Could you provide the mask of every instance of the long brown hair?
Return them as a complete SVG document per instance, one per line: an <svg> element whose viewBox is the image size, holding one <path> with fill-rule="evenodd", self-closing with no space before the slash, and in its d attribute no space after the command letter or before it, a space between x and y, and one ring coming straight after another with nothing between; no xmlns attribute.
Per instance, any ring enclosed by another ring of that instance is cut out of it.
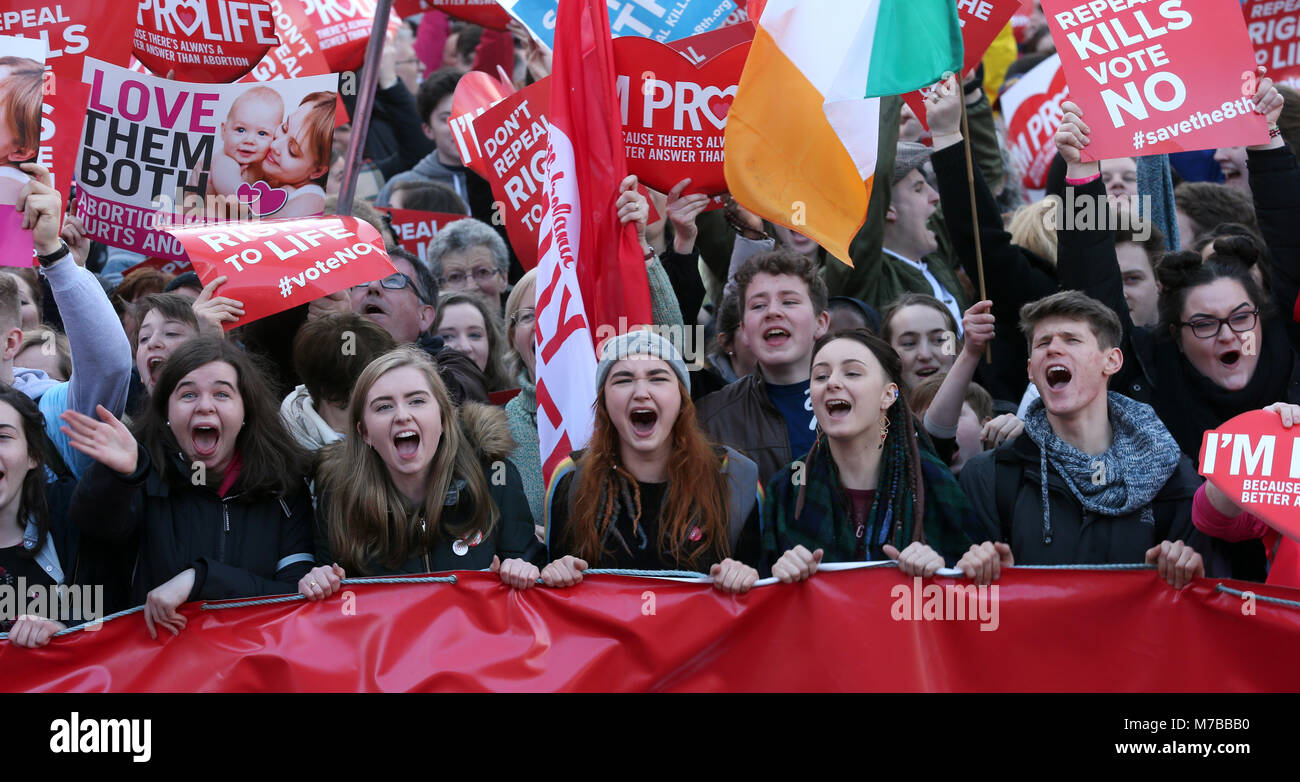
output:
<svg viewBox="0 0 1300 782"><path fill-rule="evenodd" d="M682 568L695 569L707 553L720 560L730 555L728 484L722 469L722 456L699 429L694 406L685 387L679 382L681 409L671 431L672 441L667 500L660 516L658 544L661 557L675 561ZM575 499L574 516L566 527L565 550L593 564L612 551L605 544L608 533L616 522L618 499L627 489L634 498L635 510L629 509L638 520L642 511L639 487L635 478L620 462L620 436L607 411L604 387L598 389L593 432L582 460L583 468ZM690 541L691 528L698 526L701 535L697 541Z"/></svg>
<svg viewBox="0 0 1300 782"><path fill-rule="evenodd" d="M398 567L417 552L434 549L445 537L462 538L480 532L485 539L493 533L499 514L473 446L461 428L457 412L435 366L423 351L401 346L373 360L359 375L349 404L349 430L344 442L330 447L322 459L322 493L329 496L327 523L330 549L344 569L361 571L377 562L389 567ZM407 366L417 368L426 379L440 410L442 433L431 466L427 493L422 507L405 513L406 503L391 480L386 466L376 451L367 446L360 433L367 395L375 383L388 372ZM441 516L449 490L457 479L464 481L459 502L470 504L464 523L444 527Z"/></svg>

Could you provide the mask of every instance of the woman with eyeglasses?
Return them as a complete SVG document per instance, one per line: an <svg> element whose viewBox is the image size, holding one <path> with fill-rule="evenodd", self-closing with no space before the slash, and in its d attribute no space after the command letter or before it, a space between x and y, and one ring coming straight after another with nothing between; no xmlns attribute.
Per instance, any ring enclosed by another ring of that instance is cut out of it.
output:
<svg viewBox="0 0 1300 782"><path fill-rule="evenodd" d="M1110 384L1114 390L1152 405L1185 454L1197 460L1204 432L1248 411L1266 408L1276 411L1289 427L1289 411L1300 402L1300 326L1290 320L1300 293L1300 255L1293 233L1300 222L1300 168L1278 132L1267 143L1249 147L1249 174L1260 228L1269 252L1263 259L1257 246L1239 237L1220 238L1208 258L1192 252L1167 253L1158 263L1157 276L1160 283L1159 324L1153 328L1135 328L1125 301L1112 230L1081 230L1072 225L1058 231L1060 246L1058 269L1063 287L1108 290L1106 301L1119 316L1124 328L1124 366ZM1082 163L1081 153L1091 133L1077 106L1069 102L1055 143L1067 163L1067 178L1075 188L1074 198L1106 203L1097 163ZM1233 577L1262 581L1264 573L1263 547L1253 543L1246 547L1221 547L1220 553L1229 559ZM1274 129L1284 100L1268 78L1261 78L1253 101ZM1272 294L1266 293L1248 270L1257 263L1267 264ZM1059 382L1070 383L1069 370L1058 373Z"/></svg>
<svg viewBox="0 0 1300 782"><path fill-rule="evenodd" d="M490 226L471 217L451 223L442 228L429 244L426 254L429 267L443 290L473 292L479 293L487 303L494 318L500 318L502 310L502 294L506 290L509 258L505 244L500 235Z"/></svg>

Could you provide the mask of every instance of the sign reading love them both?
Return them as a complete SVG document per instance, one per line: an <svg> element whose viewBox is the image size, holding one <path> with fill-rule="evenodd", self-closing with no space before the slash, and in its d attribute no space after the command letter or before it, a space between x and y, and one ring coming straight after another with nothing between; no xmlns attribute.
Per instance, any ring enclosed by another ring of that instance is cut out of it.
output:
<svg viewBox="0 0 1300 782"><path fill-rule="evenodd" d="M196 84L149 76L87 57L83 74L89 90L76 175L79 186L77 212L90 238L148 256L177 260L185 258L184 250L170 233L159 230L159 225L247 217L300 217L323 212L338 79L333 74L255 84ZM289 128L305 128L311 140L295 156L279 129L287 121Z"/></svg>
<svg viewBox="0 0 1300 782"><path fill-rule="evenodd" d="M174 78L182 81L223 83L236 81L253 69L268 51L281 43L275 32L275 18L268 0L140 0L137 9L137 22L133 42L133 55L154 73L165 75L174 70Z"/></svg>
<svg viewBox="0 0 1300 782"><path fill-rule="evenodd" d="M222 274L229 280L221 286L220 294L243 302L246 316L224 326L228 330L350 287L380 279L396 272L384 248L383 240L373 226L356 218L324 217L303 219L167 227L183 247L204 286Z"/></svg>
<svg viewBox="0 0 1300 782"><path fill-rule="evenodd" d="M1163 0L1157 4L1138 0L1042 0L1042 5L1075 102L1092 131L1092 143L1082 152L1085 161L1266 143L1269 139L1266 119L1253 111L1255 57L1238 0Z"/></svg>
<svg viewBox="0 0 1300 782"><path fill-rule="evenodd" d="M1201 475L1225 494L1229 500L1294 540L1300 543L1300 427L1285 429L1278 414L1260 409L1237 416L1204 434L1199 462Z"/></svg>

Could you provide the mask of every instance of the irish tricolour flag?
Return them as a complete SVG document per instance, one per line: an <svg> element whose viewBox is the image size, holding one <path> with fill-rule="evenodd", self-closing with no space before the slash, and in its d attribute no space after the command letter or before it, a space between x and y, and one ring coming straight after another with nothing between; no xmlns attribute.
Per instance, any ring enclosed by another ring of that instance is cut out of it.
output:
<svg viewBox="0 0 1300 782"><path fill-rule="evenodd" d="M768 0L757 25L757 32L726 124L725 169L729 190L740 203L768 220L808 235L841 260L849 262L849 244L865 220L877 155L879 119L878 96L903 94L938 81L946 71L958 72L963 58L961 34L954 0Z"/></svg>

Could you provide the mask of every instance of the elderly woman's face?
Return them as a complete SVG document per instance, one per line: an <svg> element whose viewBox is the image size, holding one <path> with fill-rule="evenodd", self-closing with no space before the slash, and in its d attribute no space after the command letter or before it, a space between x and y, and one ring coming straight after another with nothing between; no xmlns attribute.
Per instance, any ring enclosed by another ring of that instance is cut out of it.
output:
<svg viewBox="0 0 1300 782"><path fill-rule="evenodd" d="M500 315L501 309L500 295L506 285L505 277L496 267L490 249L482 244L468 248L445 253L442 257L442 279L438 281L443 290L479 292L495 315Z"/></svg>

